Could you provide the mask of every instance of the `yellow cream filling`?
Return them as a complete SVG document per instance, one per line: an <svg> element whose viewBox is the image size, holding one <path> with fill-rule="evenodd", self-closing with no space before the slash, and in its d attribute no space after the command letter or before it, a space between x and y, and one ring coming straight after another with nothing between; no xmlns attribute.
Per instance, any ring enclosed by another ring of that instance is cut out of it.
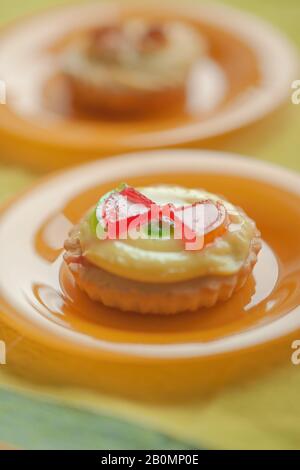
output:
<svg viewBox="0 0 300 470"><path fill-rule="evenodd" d="M91 263L113 274L136 281L149 282L174 282L188 280L209 275L217 275L224 276L233 274L239 271L248 256L251 240L255 234L255 224L240 210L228 202L215 195L202 190L188 189L181 187L165 186L139 188L140 191L158 204L172 203L177 206L188 205L201 200L210 199L216 201L222 201L231 217L231 223L226 232L200 251L190 251L184 250L184 243L180 240L161 238L152 239L100 240L91 231L88 216L82 221L79 232L79 236L84 256Z"/></svg>

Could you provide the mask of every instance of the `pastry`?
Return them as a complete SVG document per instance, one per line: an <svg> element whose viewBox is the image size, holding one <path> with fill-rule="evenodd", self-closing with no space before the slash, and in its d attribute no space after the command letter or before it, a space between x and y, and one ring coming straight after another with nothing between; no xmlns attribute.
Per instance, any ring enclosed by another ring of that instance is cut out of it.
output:
<svg viewBox="0 0 300 470"><path fill-rule="evenodd" d="M154 23L139 19L129 19L121 23L95 28L85 32L69 43L62 55L61 65L63 73L67 79L75 105L80 108L92 112L104 112L115 116L145 113L156 111L162 112L183 103L185 99L186 82L192 67L195 63L204 53L206 48L205 41L192 26L179 22Z"/></svg>
<svg viewBox="0 0 300 470"><path fill-rule="evenodd" d="M137 189L124 185L103 196L98 202L71 231L66 241L64 258L78 286L82 290L93 300L121 310L149 314L173 314L186 311L193 311L203 307L210 307L221 301L226 301L239 289L244 285L251 274L261 247L260 234L254 222L240 209L218 196L199 189L190 189L174 186L154 186Z"/></svg>

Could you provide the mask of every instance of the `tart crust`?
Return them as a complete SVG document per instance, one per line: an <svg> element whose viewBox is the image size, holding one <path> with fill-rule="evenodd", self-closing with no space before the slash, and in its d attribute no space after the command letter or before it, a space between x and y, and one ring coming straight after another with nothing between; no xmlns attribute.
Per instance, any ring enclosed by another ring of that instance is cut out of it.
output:
<svg viewBox="0 0 300 470"><path fill-rule="evenodd" d="M257 256L261 248L260 234L258 230L250 243L249 255L241 268L237 273L227 276L211 276L199 277L191 280L169 283L148 283L131 280L117 276L93 265L83 258L80 242L76 235L79 227L74 227L65 243L65 250L64 259L74 277L77 284L92 300L101 302L105 305L125 311L132 311L144 314L159 314L168 315L186 311L194 311L202 307L211 307L220 301L227 301L237 291L244 286L251 273L257 261Z"/></svg>
<svg viewBox="0 0 300 470"><path fill-rule="evenodd" d="M76 109L80 109L97 114L99 113L116 116L147 114L158 112L162 113L167 112L171 109L183 106L186 98L186 89L185 84L178 86L144 91L122 88L120 89L104 85L98 86L83 78L79 78L70 74L65 74L71 93L73 103Z"/></svg>

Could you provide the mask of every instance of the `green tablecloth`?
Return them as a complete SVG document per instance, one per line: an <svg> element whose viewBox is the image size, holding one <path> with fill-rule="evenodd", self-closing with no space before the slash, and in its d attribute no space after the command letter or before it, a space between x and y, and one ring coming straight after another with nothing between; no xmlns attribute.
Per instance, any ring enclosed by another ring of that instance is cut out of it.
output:
<svg viewBox="0 0 300 470"><path fill-rule="evenodd" d="M300 369L289 364L285 369L255 383L229 391L205 403L166 406L144 405L90 393L89 391L40 388L6 375L4 366L0 366L0 441L6 441L17 447L34 448L174 448L189 446L227 448L275 448L300 449L300 403L298 398L300 390ZM282 164L300 170L299 150L300 142L300 107L290 104L259 124L223 141L222 146L223 150L235 151ZM224 2L250 11L270 21L279 27L300 47L300 0L271 0L264 2L257 0L231 0ZM0 6L0 20L4 22L35 10L43 6L67 3L67 1L47 0L43 2L36 0L11 0ZM1 166L0 171L0 198L7 196L30 182L35 177L20 169Z"/></svg>

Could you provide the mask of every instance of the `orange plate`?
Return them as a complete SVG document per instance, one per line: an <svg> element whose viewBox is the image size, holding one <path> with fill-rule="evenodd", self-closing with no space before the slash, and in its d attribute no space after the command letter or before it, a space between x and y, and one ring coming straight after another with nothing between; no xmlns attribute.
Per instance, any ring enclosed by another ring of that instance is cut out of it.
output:
<svg viewBox="0 0 300 470"><path fill-rule="evenodd" d="M283 169L245 158L215 152L174 150L135 154L99 161L75 168L44 180L5 208L0 219L0 302L3 320L8 326L3 329L9 352L6 367L40 381L58 383L84 385L108 391L146 398L175 398L198 395L200 391L215 390L221 385L256 373L283 359L290 365L291 341L296 338L300 324L300 254L299 250L300 228L300 176ZM256 221L264 239L263 248L252 276L244 287L227 302L210 309L167 317L145 316L117 311L92 302L77 289L62 262L62 245L69 229L101 195L121 181L134 185L163 183L200 187L223 195L246 211ZM15 338L14 329L24 338L14 347L9 348L10 341Z"/></svg>
<svg viewBox="0 0 300 470"><path fill-rule="evenodd" d="M227 7L212 5L198 6L184 2L184 6L153 4L147 6L108 4L100 2L54 9L24 20L2 31L0 50L1 78L7 85L7 106L0 106L0 133L2 152L9 157L41 169L55 168L104 155L148 148L189 144L219 135L240 128L257 120L276 108L290 94L290 85L296 74L296 54L285 38L259 19ZM204 59L195 67L188 83L186 106L178 111L134 120L121 120L97 119L74 113L69 106L68 88L59 73L59 54L66 41L75 34L92 25L103 23L133 14L156 18L182 19L193 24L207 39L209 47L209 59Z"/></svg>

